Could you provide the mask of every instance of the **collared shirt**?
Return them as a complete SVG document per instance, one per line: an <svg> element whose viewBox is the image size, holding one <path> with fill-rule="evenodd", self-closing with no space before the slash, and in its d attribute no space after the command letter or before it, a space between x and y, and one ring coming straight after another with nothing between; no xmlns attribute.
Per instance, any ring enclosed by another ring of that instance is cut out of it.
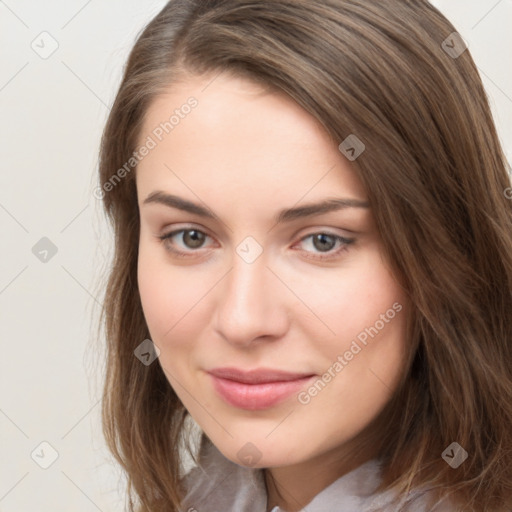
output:
<svg viewBox="0 0 512 512"><path fill-rule="evenodd" d="M217 448L205 437L199 455L200 465L193 468L183 479L187 491L182 504L181 512L267 512L267 494L263 470L238 465L223 456ZM320 492L301 512L396 512L400 510L407 512L455 512L454 508L445 500L430 507L427 501L427 492L413 491L399 502L400 508L390 503L396 494L391 490L381 493L374 492L380 481L380 468L378 460L373 459L344 475ZM270 512L287 512L278 506L274 506Z"/></svg>

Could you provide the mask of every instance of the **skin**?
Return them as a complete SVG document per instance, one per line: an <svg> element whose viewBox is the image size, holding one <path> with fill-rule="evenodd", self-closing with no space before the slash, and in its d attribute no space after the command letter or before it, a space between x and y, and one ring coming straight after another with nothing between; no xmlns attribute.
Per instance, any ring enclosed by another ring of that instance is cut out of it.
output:
<svg viewBox="0 0 512 512"><path fill-rule="evenodd" d="M138 279L144 313L154 343L161 350L159 361L171 386L208 437L229 460L244 465L237 453L250 442L257 448L259 458L252 467L267 468L268 511L276 504L289 511L300 510L333 481L375 455L371 445L353 455L355 440L386 405L402 374L405 351L406 297L383 257L382 246L370 208L352 207L277 224L273 218L281 209L301 206L330 198L348 198L367 202L365 191L352 164L338 151L338 145L312 116L284 94L267 91L246 80L221 73L215 79L190 75L158 97L149 108L139 137L140 143L192 95L199 103L138 165L136 179L141 220ZM240 409L225 402L215 391L206 369L228 366L251 369L263 367L322 375L348 349L357 335L372 325L397 302L402 308L307 405L299 402L296 393L282 403L259 412ZM206 218L145 199L156 190L172 194L207 207L217 218ZM250 264L237 254L235 249L250 235L264 251ZM158 237L178 229L197 229L206 235L197 247L190 231L181 232L164 242ZM326 245L314 244L314 234L325 233L355 240L347 246L328 236ZM187 253L184 258L172 254L170 247Z"/></svg>

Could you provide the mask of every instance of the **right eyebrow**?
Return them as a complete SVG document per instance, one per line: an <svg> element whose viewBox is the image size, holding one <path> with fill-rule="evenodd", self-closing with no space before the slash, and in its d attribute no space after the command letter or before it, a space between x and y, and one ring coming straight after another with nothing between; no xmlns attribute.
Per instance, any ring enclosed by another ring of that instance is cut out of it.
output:
<svg viewBox="0 0 512 512"><path fill-rule="evenodd" d="M200 205L174 195L165 193L161 191L155 191L148 195L148 197L144 200L143 204L155 203L178 209L207 218L217 219L217 217L208 209Z"/></svg>

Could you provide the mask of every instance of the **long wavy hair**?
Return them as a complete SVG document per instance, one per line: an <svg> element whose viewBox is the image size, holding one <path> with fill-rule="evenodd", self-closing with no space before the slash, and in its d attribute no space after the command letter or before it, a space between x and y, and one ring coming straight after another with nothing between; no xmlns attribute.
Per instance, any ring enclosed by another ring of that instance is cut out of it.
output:
<svg viewBox="0 0 512 512"><path fill-rule="evenodd" d="M99 167L104 209L115 233L115 250L106 288L101 320L108 349L102 413L104 435L109 447L127 475L129 508L143 512L177 512L183 493L183 441L187 439L187 413L158 364L144 365L134 356L134 349L149 336L137 285L139 222L135 176L125 164L133 157L146 111L158 94L184 76L183 71L206 76L226 71L286 93L321 123L337 145L353 133L367 146L353 165L365 187L383 244L383 249L411 302L409 342L403 380L378 419L385 427L378 442L382 471L381 491L392 488L402 495L424 486L449 496L464 512L509 512L512 508L512 210L509 175L485 92L474 63L452 25L425 0L175 0L169 2L140 34L132 50L102 138ZM455 441L467 451L469 457L455 470L440 455Z"/></svg>

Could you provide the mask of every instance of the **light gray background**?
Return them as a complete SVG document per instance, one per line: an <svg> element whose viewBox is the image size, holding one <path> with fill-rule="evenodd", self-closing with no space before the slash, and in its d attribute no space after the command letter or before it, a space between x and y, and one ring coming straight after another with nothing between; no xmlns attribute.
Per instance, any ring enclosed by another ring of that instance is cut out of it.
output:
<svg viewBox="0 0 512 512"><path fill-rule="evenodd" d="M98 142L127 55L140 29L167 3L163 0L57 0L41 2L12 0L0 1L0 103L1 107L0 130L1 157L0 192L1 259L0 278L0 512L86 512L123 510L124 497L118 471L104 447L99 420L102 358L102 341L96 339L94 324L101 298L101 281L111 250L111 234L101 214L99 201L91 195L96 183ZM479 68L492 102L494 116L510 161L511 154L512 110L512 32L512 0L435 0L435 4L447 15L467 42ZM57 248L57 254L42 263L31 250L42 237L48 237ZM48 442L59 456L47 470L39 466L51 463L52 449L41 443ZM39 55L50 50L57 43L59 48L45 60Z"/></svg>

